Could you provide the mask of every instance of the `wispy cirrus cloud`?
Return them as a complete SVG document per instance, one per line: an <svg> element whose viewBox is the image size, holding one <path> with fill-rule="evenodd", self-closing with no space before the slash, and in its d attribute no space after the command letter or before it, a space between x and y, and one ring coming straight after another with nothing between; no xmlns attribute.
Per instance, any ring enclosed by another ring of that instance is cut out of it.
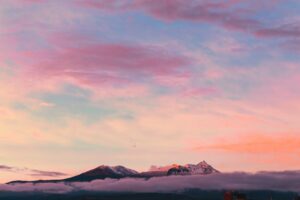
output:
<svg viewBox="0 0 300 200"><path fill-rule="evenodd" d="M4 165L0 165L0 171L4 171L14 173L26 174L31 176L34 177L53 177L51 178L59 177L63 177L68 175L68 174L60 172L52 171L48 171L33 169L26 168L22 168L10 166Z"/></svg>
<svg viewBox="0 0 300 200"><path fill-rule="evenodd" d="M12 167L4 165L0 165L0 170L2 170L9 171L15 169Z"/></svg>
<svg viewBox="0 0 300 200"><path fill-rule="evenodd" d="M33 176L42 177L40 176L45 177L61 177L69 175L61 172L49 171L38 170L32 169L29 171L33 172L29 175Z"/></svg>

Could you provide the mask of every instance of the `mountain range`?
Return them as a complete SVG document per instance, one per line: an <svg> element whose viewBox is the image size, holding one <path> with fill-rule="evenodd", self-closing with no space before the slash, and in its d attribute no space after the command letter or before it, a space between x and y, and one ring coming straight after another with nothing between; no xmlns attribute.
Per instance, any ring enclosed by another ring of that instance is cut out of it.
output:
<svg viewBox="0 0 300 200"><path fill-rule="evenodd" d="M149 171L143 172L138 172L132 169L127 168L123 166L112 166L102 165L98 167L80 174L69 178L56 180L47 180L25 181L18 180L16 181L12 181L6 184L30 183L66 182L80 182L91 181L99 179L103 179L107 178L118 179L129 177L134 178L149 178L162 176L179 175L207 175L217 173L221 173L203 160L197 164L191 164L181 165L175 164L167 166L159 167L152 167Z"/></svg>

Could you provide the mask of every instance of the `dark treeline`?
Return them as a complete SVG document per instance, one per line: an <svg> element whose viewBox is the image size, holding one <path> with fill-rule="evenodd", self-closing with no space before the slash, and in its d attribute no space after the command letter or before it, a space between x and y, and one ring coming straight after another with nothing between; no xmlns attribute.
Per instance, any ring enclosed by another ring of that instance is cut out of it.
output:
<svg viewBox="0 0 300 200"><path fill-rule="evenodd" d="M4 192L0 192L0 200L223 200L224 191L212 191L192 190L188 190L180 193L109 193L87 192L78 192L63 194L30 193ZM247 196L247 200L270 200L272 196L272 200L294 200L297 195L296 193L290 192L263 191L262 191L239 191Z"/></svg>

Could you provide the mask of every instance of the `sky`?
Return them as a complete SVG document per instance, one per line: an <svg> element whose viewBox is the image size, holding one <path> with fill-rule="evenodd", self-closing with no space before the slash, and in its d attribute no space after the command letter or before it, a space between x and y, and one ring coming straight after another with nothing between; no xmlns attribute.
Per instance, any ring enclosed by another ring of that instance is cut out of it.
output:
<svg viewBox="0 0 300 200"><path fill-rule="evenodd" d="M221 172L245 171L252 172L264 170L276 171L300 169L300 86L300 2L295 0L15 0L0 0L0 183L17 179L29 179L67 177L101 165L121 165L141 171L148 170L151 165L161 165L195 163L205 160Z"/></svg>

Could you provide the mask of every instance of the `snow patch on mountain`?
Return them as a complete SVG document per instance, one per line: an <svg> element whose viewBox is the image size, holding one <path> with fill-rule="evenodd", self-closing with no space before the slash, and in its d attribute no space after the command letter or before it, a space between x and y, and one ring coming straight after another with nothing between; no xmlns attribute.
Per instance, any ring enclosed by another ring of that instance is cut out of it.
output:
<svg viewBox="0 0 300 200"><path fill-rule="evenodd" d="M138 172L134 170L127 168L123 166L119 166L121 165L117 166L114 166L110 167L108 166L111 170L116 173L122 175L124 175L125 176L138 174Z"/></svg>
<svg viewBox="0 0 300 200"><path fill-rule="evenodd" d="M210 165L208 164L204 161L201 162L195 165L193 164L186 164L185 167L187 167L189 169L191 174L206 174L219 173L219 171L215 169Z"/></svg>
<svg viewBox="0 0 300 200"><path fill-rule="evenodd" d="M150 171L162 171L160 172L164 171L167 171L172 168L179 166L178 164L173 164L171 165L162 166L158 166L152 165L149 170Z"/></svg>

